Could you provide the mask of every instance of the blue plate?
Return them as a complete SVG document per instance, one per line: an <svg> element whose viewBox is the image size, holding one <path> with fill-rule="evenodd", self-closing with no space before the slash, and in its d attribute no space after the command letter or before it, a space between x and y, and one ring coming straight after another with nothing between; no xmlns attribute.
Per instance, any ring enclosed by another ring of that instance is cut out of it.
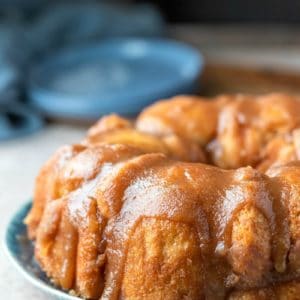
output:
<svg viewBox="0 0 300 300"><path fill-rule="evenodd" d="M70 295L65 292L60 290L53 285L46 276L44 272L40 269L38 265L34 259L34 254L33 243L28 239L25 225L23 222L24 219L31 207L32 202L30 202L23 205L16 213L13 217L8 225L6 232L4 243L4 247L9 257L13 264L20 273L31 283L35 286L42 290L49 295L54 296L59 299L75 300L80 298Z"/></svg>
<svg viewBox="0 0 300 300"><path fill-rule="evenodd" d="M203 66L203 60L198 51L184 44L174 41L159 39L131 39L126 38L108 40L92 45L64 50L35 67L30 77L29 84L29 95L30 103L48 116L81 119L97 119L99 116L113 112L125 115L133 115L137 113L147 105L156 100L182 93L192 93L196 89Z"/></svg>

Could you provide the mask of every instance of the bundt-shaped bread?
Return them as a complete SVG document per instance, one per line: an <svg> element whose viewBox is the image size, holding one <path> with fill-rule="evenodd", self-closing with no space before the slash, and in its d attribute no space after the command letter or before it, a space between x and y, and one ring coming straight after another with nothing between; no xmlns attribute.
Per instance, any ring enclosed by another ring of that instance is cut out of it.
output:
<svg viewBox="0 0 300 300"><path fill-rule="evenodd" d="M98 299L283 299L300 299L300 162L298 162L300 117L300 103L297 98L278 94L256 97L246 96L222 96L210 101L195 97L177 97L168 101L159 102L144 110L134 123L114 115L104 117L90 129L86 138L79 145L65 146L58 150L42 169L36 183L33 206L26 220L29 236L35 240L35 257L48 276L59 286L85 298Z"/></svg>

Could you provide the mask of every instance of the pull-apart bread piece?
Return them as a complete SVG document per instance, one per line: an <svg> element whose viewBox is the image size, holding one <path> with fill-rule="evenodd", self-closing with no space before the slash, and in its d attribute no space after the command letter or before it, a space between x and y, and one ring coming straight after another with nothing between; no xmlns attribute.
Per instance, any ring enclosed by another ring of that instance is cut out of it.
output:
<svg viewBox="0 0 300 300"><path fill-rule="evenodd" d="M36 182L33 206L26 220L29 236L35 240L35 256L39 264L55 284L84 298L93 299L281 299L293 300L300 299L300 174L298 133L300 105L296 97L273 94L259 97L241 96L220 96L210 101L202 98L182 96L166 101L159 102L145 109L135 121L129 121L115 115L104 117L90 129L85 139L77 145L61 147L42 168Z"/></svg>

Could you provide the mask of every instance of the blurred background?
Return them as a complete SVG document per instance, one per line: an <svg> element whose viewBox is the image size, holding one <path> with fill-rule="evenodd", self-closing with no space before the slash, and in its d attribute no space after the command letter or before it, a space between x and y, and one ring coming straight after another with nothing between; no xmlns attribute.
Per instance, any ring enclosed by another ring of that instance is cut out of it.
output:
<svg viewBox="0 0 300 300"><path fill-rule="evenodd" d="M102 115L112 112L134 117L143 107L158 99L181 93L199 93L203 95L212 95L228 92L241 92L256 93L274 91L298 92L299 80L297 72L300 67L298 30L300 19L300 4L294 0L285 1L271 0L245 2L233 0L223 2L217 1L175 0L129 1L90 1L0 0L0 141L16 138L41 130L49 121L90 123Z"/></svg>
<svg viewBox="0 0 300 300"><path fill-rule="evenodd" d="M153 2L161 8L168 21L175 22L212 22L216 23L233 22L278 22L299 23L300 12L299 14L300 3L295 0L289 0L285 1L277 0L247 1L230 0L226 1L208 0L185 0L154 0Z"/></svg>
<svg viewBox="0 0 300 300"><path fill-rule="evenodd" d="M226 1L206 0L98 1L0 0L0 233L2 238L5 226L14 211L31 197L34 179L42 163L61 145L80 141L91 123L104 114L116 112L133 118L143 107L158 99L181 93L211 96L221 93L249 93L254 94L280 91L299 94L300 88L300 2L295 0ZM46 299L44 295L29 285L12 269L0 250L0 290L3 299Z"/></svg>

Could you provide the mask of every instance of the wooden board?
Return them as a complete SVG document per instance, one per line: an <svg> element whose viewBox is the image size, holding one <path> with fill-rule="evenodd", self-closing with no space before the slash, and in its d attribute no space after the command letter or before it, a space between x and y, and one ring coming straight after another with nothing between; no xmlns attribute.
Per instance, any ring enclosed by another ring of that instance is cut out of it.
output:
<svg viewBox="0 0 300 300"><path fill-rule="evenodd" d="M257 94L275 92L283 92L296 94L300 94L300 73L293 71L285 71L263 68L253 68L230 65L222 64L216 64L208 63L205 68L204 73L201 79L201 87L200 94L202 95L213 96L222 93L244 93Z"/></svg>

